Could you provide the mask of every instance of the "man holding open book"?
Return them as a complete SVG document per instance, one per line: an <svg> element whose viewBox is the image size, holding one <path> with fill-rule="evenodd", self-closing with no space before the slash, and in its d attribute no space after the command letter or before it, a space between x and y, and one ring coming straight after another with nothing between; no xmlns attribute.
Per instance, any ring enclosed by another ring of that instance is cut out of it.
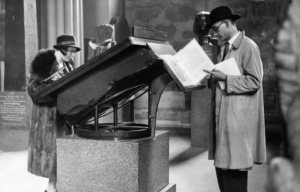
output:
<svg viewBox="0 0 300 192"><path fill-rule="evenodd" d="M204 70L205 72L209 73L212 80L213 97L213 121L210 128L210 137L209 158L214 160L218 182L221 192L247 192L248 170L251 170L254 164L261 164L266 162L266 151L264 113L262 80L263 82L263 67L259 49L255 42L246 36L244 32L238 30L235 23L241 16L237 14L233 14L231 9L225 5L212 10L210 14L210 23L207 25L221 41L225 42L221 50L220 61L234 58L242 75L228 75L217 69L213 69L212 71ZM223 90L218 82L224 82L225 87Z"/></svg>

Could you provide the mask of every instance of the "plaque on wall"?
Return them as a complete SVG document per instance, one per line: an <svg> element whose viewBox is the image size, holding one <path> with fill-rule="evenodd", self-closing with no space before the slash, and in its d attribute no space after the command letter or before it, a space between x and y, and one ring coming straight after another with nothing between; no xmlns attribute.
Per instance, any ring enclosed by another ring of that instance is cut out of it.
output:
<svg viewBox="0 0 300 192"><path fill-rule="evenodd" d="M11 128L16 129L22 129L26 128L26 124L27 116L26 112L27 112L27 97L25 92L0 92L0 128L3 129L7 129Z"/></svg>

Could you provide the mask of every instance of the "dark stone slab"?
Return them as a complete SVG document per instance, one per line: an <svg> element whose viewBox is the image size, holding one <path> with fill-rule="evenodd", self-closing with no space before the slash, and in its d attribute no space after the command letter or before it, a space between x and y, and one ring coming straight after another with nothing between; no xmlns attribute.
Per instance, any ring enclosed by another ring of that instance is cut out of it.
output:
<svg viewBox="0 0 300 192"><path fill-rule="evenodd" d="M29 132L29 128L31 115L31 108L32 103L30 98L26 92L0 92L0 149L4 151L13 151L24 150L28 149Z"/></svg>
<svg viewBox="0 0 300 192"><path fill-rule="evenodd" d="M27 126L29 121L30 115L30 107L28 104L28 96L26 92L0 92L0 129L19 130L27 130L28 128Z"/></svg>
<svg viewBox="0 0 300 192"><path fill-rule="evenodd" d="M5 8L6 12L5 19L5 75L5 90L12 91L21 90L26 91L25 70L25 39L24 9L24 1L5 1Z"/></svg>

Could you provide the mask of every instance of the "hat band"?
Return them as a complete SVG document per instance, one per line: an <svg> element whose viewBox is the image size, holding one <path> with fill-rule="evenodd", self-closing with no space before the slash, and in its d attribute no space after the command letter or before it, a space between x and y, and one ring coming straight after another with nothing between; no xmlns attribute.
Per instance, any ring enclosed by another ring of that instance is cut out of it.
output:
<svg viewBox="0 0 300 192"><path fill-rule="evenodd" d="M68 45L72 44L75 45L75 41L66 41L58 43L58 45Z"/></svg>

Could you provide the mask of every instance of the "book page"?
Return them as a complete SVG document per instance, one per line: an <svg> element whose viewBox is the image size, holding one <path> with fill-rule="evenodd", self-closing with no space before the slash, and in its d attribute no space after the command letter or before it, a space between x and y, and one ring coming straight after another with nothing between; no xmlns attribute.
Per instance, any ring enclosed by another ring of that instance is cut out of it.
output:
<svg viewBox="0 0 300 192"><path fill-rule="evenodd" d="M201 85L200 81L208 74L202 70L206 69L210 71L214 68L214 65L203 49L195 39L193 39L178 52L176 52L171 45L164 45L152 43L147 43L148 46L156 55L164 60L165 66L170 75L180 83L185 89L195 87Z"/></svg>
<svg viewBox="0 0 300 192"><path fill-rule="evenodd" d="M54 81L56 81L61 78L66 74L64 73L68 73L69 72L65 72L63 71L67 68L65 67L60 68L59 70L54 73L49 77L43 80L42 83L50 83Z"/></svg>
<svg viewBox="0 0 300 192"><path fill-rule="evenodd" d="M215 65L215 69L218 69L227 75L241 75L240 71L236 62L234 58L232 56L232 58L225 60L224 61L219 63ZM219 81L219 84L222 90L226 89L225 88L225 82Z"/></svg>
<svg viewBox="0 0 300 192"><path fill-rule="evenodd" d="M173 60L171 55L159 55L160 59L161 57L167 65L178 79L182 84L185 88L186 87L194 86L194 84L191 80L186 73L185 69L184 69Z"/></svg>
<svg viewBox="0 0 300 192"><path fill-rule="evenodd" d="M182 49L176 54L173 57L174 61L180 65L186 70L186 72L193 83L194 85L199 84L199 82L208 74L202 70L206 69L211 71L214 67L214 65L203 49L201 47L198 42L194 39L189 43Z"/></svg>
<svg viewBox="0 0 300 192"><path fill-rule="evenodd" d="M182 86L186 88L195 86L195 85L189 76L186 72L186 70L181 66L183 65L178 65L175 61L174 63L173 55L177 54L176 53L176 52L172 46L168 44L167 44L147 43L148 47L159 57L164 60L165 66L172 77L174 79L178 80L181 85Z"/></svg>

